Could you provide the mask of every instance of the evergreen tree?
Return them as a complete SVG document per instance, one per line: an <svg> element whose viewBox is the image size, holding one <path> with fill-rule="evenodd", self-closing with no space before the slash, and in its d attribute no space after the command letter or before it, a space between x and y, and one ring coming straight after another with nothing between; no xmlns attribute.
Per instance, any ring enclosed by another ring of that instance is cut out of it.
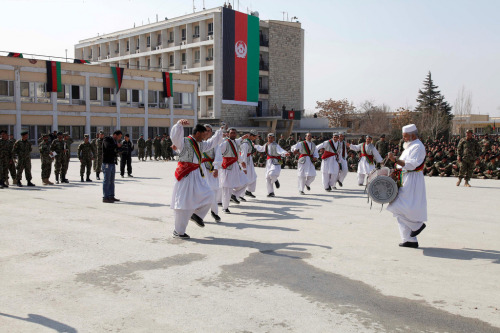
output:
<svg viewBox="0 0 500 333"><path fill-rule="evenodd" d="M423 83L425 88L419 89L419 93L417 99L418 104L414 111L425 112L429 112L434 109L439 105L442 100L441 95L439 90L437 90L438 86L434 85L430 70L427 76Z"/></svg>

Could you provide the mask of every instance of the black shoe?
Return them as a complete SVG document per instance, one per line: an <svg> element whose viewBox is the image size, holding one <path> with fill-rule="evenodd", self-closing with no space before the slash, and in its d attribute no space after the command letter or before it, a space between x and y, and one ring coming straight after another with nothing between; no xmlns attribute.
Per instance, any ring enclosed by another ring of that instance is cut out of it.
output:
<svg viewBox="0 0 500 333"><path fill-rule="evenodd" d="M358 186L364 186L364 184L358 184Z"/></svg>
<svg viewBox="0 0 500 333"><path fill-rule="evenodd" d="M300 191L298 192L302 195L305 195L305 192L304 191Z"/></svg>
<svg viewBox="0 0 500 333"><path fill-rule="evenodd" d="M243 197L239 197L239 201L241 201L246 202L247 200Z"/></svg>
<svg viewBox="0 0 500 333"><path fill-rule="evenodd" d="M59 175L57 174L55 174L56 184L57 184L61 183L59 181Z"/></svg>
<svg viewBox="0 0 500 333"><path fill-rule="evenodd" d="M132 177L133 179L133 175L132 174L128 174L128 177Z"/></svg>
<svg viewBox="0 0 500 333"><path fill-rule="evenodd" d="M275 183L276 187L277 188L279 189L280 188L280 184L278 180L277 179Z"/></svg>
<svg viewBox="0 0 500 333"><path fill-rule="evenodd" d="M218 206L222 207L222 203L218 203Z"/></svg>
<svg viewBox="0 0 500 333"><path fill-rule="evenodd" d="M274 193L270 193L266 196L269 197L275 197L275 194Z"/></svg>
<svg viewBox="0 0 500 333"><path fill-rule="evenodd" d="M255 194L254 196L251 192L248 191L245 191L245 195L250 197L255 198Z"/></svg>
<svg viewBox="0 0 500 333"><path fill-rule="evenodd" d="M211 210L211 215L215 220L216 222L220 222L221 220L221 218L216 214L212 211Z"/></svg>
<svg viewBox="0 0 500 333"><path fill-rule="evenodd" d="M69 180L65 178L61 180L63 181L61 182L68 183L69 183Z"/></svg>
<svg viewBox="0 0 500 333"><path fill-rule="evenodd" d="M190 219L190 220L194 222L200 227L204 227L205 225L203 221L203 219L202 219L197 215L193 213Z"/></svg>
<svg viewBox="0 0 500 333"><path fill-rule="evenodd" d="M124 178L124 176L125 175L121 174L121 178Z"/></svg>
<svg viewBox="0 0 500 333"><path fill-rule="evenodd" d="M103 203L114 203L114 200L111 198L103 198Z"/></svg>
<svg viewBox="0 0 500 333"><path fill-rule="evenodd" d="M306 188L309 192L310 190L310 186L307 186L306 184Z"/></svg>
<svg viewBox="0 0 500 333"><path fill-rule="evenodd" d="M231 201L232 201L237 204L240 204L240 200L239 202L235 195L231 195Z"/></svg>
<svg viewBox="0 0 500 333"><path fill-rule="evenodd" d="M418 242L403 242L405 243L400 243L399 246L401 247L418 248Z"/></svg>
<svg viewBox="0 0 500 333"><path fill-rule="evenodd" d="M2 180L0 180L0 189L3 189L4 187L4 181Z"/></svg>
<svg viewBox="0 0 500 333"><path fill-rule="evenodd" d="M84 178L85 177L81 176L81 182L84 182Z"/></svg>
<svg viewBox="0 0 500 333"><path fill-rule="evenodd" d="M86 178L86 182L92 182L92 181L89 176Z"/></svg>
<svg viewBox="0 0 500 333"><path fill-rule="evenodd" d="M415 237L421 233L426 227L426 225L424 222L423 225L417 230L411 232L410 235L411 237Z"/></svg>
<svg viewBox="0 0 500 333"><path fill-rule="evenodd" d="M100 180L100 174L98 173L96 173L96 179L99 180Z"/></svg>
<svg viewBox="0 0 500 333"><path fill-rule="evenodd" d="M110 199L116 202L119 202L121 200L114 197L111 197Z"/></svg>
<svg viewBox="0 0 500 333"><path fill-rule="evenodd" d="M33 187L37 185L34 184L30 181L28 181L27 186Z"/></svg>
<svg viewBox="0 0 500 333"><path fill-rule="evenodd" d="M338 181L337 182L341 188L342 186L343 188L343 186L342 182Z"/></svg>
<svg viewBox="0 0 500 333"><path fill-rule="evenodd" d="M227 214L230 214L231 213L229 209L223 209L223 212Z"/></svg>
<svg viewBox="0 0 500 333"><path fill-rule="evenodd" d="M330 192L331 192L331 188L329 187L330 188L326 188L325 191Z"/></svg>
<svg viewBox="0 0 500 333"><path fill-rule="evenodd" d="M184 239L190 239L190 236L189 235L185 233L181 235L179 235L174 229L173 234L173 238Z"/></svg>
<svg viewBox="0 0 500 333"><path fill-rule="evenodd" d="M23 186L20 180L18 182L17 180L17 185L18 187L22 187Z"/></svg>

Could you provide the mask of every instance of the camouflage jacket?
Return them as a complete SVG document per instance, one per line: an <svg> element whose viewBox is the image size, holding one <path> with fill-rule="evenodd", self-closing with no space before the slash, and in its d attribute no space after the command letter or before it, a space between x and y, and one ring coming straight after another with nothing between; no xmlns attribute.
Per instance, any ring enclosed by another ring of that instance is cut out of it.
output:
<svg viewBox="0 0 500 333"><path fill-rule="evenodd" d="M78 150L77 155L80 160L91 160L95 155L95 151L93 146L89 143L82 142L78 147Z"/></svg>
<svg viewBox="0 0 500 333"><path fill-rule="evenodd" d="M40 156L41 160L42 163L49 162L53 161L52 160L51 156L49 155L51 152L50 147L51 145L49 141L42 141L39 145Z"/></svg>
<svg viewBox="0 0 500 333"><path fill-rule="evenodd" d="M469 162L473 162L479 155L481 152L481 148L478 142L474 139L467 140L466 138L462 138L459 143L457 149L457 155L465 161Z"/></svg>
<svg viewBox="0 0 500 333"><path fill-rule="evenodd" d="M139 149L143 149L146 148L146 142L143 138L139 138L137 142L137 144Z"/></svg>
<svg viewBox="0 0 500 333"><path fill-rule="evenodd" d="M59 157L63 155L64 150L68 149L67 146L67 144L65 140L59 140L57 139L53 141L52 142L50 146L50 150L57 153L56 158L59 156Z"/></svg>
<svg viewBox="0 0 500 333"><path fill-rule="evenodd" d="M26 159L30 157L30 154L32 150L32 146L30 142L27 140L26 141L22 140L17 140L14 145L13 150L13 154L17 155L18 159Z"/></svg>

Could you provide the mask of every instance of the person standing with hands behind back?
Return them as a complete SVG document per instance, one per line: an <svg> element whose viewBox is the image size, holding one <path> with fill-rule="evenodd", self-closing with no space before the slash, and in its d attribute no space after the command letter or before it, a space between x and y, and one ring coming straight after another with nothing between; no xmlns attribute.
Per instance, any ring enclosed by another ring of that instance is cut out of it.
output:
<svg viewBox="0 0 500 333"><path fill-rule="evenodd" d="M113 203L116 201L121 201L115 197L115 178L117 159L117 155L120 150L122 145L120 141L122 137L122 133L119 129L113 133L112 136L105 137L103 141L103 159L102 170L104 175L103 186L103 203Z"/></svg>

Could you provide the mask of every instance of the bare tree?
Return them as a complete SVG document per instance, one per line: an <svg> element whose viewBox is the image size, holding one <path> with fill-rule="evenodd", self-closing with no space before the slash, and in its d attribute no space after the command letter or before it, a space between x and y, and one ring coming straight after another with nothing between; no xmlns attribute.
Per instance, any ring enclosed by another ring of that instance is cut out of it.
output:
<svg viewBox="0 0 500 333"><path fill-rule="evenodd" d="M392 130L391 133L392 138L397 139L401 139L402 135L401 131L402 127L415 122L415 113L411 111L408 107L399 107L395 112L391 121L391 126Z"/></svg>
<svg viewBox="0 0 500 333"><path fill-rule="evenodd" d="M334 100L330 99L323 102L316 101L317 105L316 107L319 111L317 116L328 118L330 128L331 127L341 127L346 126L346 123L349 116L354 113L355 108L352 102L348 102L347 99L339 100Z"/></svg>
<svg viewBox="0 0 500 333"><path fill-rule="evenodd" d="M384 104L380 105L376 105L371 101L364 101L358 109L359 115L359 131L366 134L375 135L387 134L390 130L390 124L389 117L390 107Z"/></svg>
<svg viewBox="0 0 500 333"><path fill-rule="evenodd" d="M448 131L451 125L448 114L444 113L441 108L441 103L433 107L429 110L424 112L420 112L417 114L415 119L420 132L422 137L429 137L434 140L439 138L439 135L442 135Z"/></svg>
<svg viewBox="0 0 500 333"><path fill-rule="evenodd" d="M455 121L455 125L453 129L453 133L463 136L466 129L470 123L470 117L472 110L472 93L466 90L464 85L462 86L457 95L454 106Z"/></svg>

